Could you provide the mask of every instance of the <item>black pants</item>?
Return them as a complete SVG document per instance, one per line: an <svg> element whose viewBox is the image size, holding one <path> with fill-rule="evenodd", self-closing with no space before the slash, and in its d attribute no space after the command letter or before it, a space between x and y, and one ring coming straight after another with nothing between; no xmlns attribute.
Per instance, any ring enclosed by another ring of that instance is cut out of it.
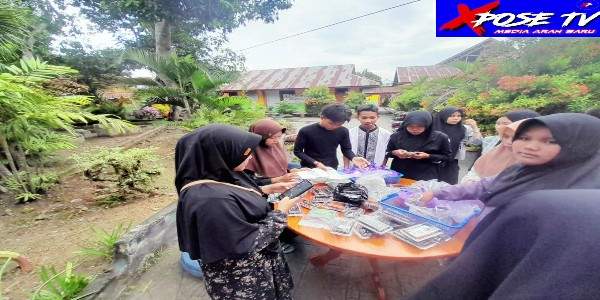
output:
<svg viewBox="0 0 600 300"><path fill-rule="evenodd" d="M445 166L440 168L440 176L439 180L444 181L450 184L454 185L458 183L459 171L459 161L456 159L450 160L452 161L447 162Z"/></svg>

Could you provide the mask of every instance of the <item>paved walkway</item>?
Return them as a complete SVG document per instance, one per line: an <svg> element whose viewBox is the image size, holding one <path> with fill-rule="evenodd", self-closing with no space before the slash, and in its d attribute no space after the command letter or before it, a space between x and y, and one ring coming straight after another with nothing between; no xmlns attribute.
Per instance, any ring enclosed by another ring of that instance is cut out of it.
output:
<svg viewBox="0 0 600 300"><path fill-rule="evenodd" d="M297 251L286 256L294 279L295 287L293 292L294 298L298 300L343 299L376 299L370 276L370 266L365 258L344 255L322 268L316 268L307 262L311 256L325 252L326 248L316 246L297 237L298 243ZM156 264L147 268L146 272L135 278L130 278L110 287L101 298L106 299L151 300L186 299L210 299L206 293L203 281L195 278L182 271L179 265L179 253L177 247L173 246L163 252ZM444 261L431 260L420 263L415 263L388 261L380 261L382 281L389 299L400 299L404 298L442 270Z"/></svg>

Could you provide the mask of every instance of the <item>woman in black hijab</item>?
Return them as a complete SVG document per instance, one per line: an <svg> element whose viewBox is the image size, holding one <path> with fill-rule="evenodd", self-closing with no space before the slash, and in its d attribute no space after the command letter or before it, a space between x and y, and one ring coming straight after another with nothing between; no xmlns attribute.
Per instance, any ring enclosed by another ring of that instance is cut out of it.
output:
<svg viewBox="0 0 600 300"><path fill-rule="evenodd" d="M432 130L432 117L430 113L426 111L417 111L408 113L400 129L391 136L387 148L387 157L393 157L391 169L404 174L404 177L416 180L427 180L439 178L439 168L440 164L450 159L450 146L447 136L440 132Z"/></svg>
<svg viewBox="0 0 600 300"><path fill-rule="evenodd" d="M262 196L262 191L251 178L242 172L251 157L251 151L261 142L261 137L226 125L209 125L184 136L177 143L175 156L176 174L175 183L179 197L177 212L177 227L180 250L188 253L192 259L201 259L207 292L214 299L291 299L292 279L286 262L281 252L278 237L286 226L286 215L280 211L272 211L267 202Z"/></svg>
<svg viewBox="0 0 600 300"><path fill-rule="evenodd" d="M515 199L509 199L504 207L498 208L485 217L469 237L460 255L450 264L448 268L413 295L410 299L571 299L575 300L600 299L600 290L598 286L600 279L600 252L598 248L600 241L600 206L597 201L600 190L543 190L529 193Z"/></svg>
<svg viewBox="0 0 600 300"><path fill-rule="evenodd" d="M518 157L519 163L504 170L496 177L484 178L480 181L445 187L433 193L425 193L423 197L424 203L435 197L442 200L458 200L475 199L483 201L487 206L499 207L511 200L531 191L551 189L600 189L600 120L588 115L577 113L560 113L526 120L517 128L513 141L513 153ZM559 145L559 152L549 161L542 163L527 163L527 161L538 159L544 155L541 149L548 148L554 148ZM544 128L550 132L552 139L542 142L532 138L531 133ZM520 145L533 145L534 149L529 149Z"/></svg>
<svg viewBox="0 0 600 300"><path fill-rule="evenodd" d="M481 140L479 130L472 120L470 126L463 125L463 120L465 116L464 111L458 108L450 106L445 108L436 115L433 125L433 130L439 131L447 135L450 139L451 159L444 164L440 171L440 180L453 184L458 184L459 168L459 160L463 160L465 158L466 148L466 143L474 143Z"/></svg>

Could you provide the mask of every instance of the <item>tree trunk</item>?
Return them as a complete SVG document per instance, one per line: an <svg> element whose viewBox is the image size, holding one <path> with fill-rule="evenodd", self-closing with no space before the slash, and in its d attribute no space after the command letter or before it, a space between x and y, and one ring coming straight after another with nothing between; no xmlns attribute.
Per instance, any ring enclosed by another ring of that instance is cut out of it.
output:
<svg viewBox="0 0 600 300"><path fill-rule="evenodd" d="M155 35L154 33L155 41L155 51L158 56L166 56L170 54L172 41L171 36L171 25L166 20L162 20L155 23Z"/></svg>
<svg viewBox="0 0 600 300"><path fill-rule="evenodd" d="M0 136L0 146L4 152L14 177L17 181L22 187L24 192L29 192L29 190L18 175L18 171L19 171L16 166L13 158L10 151L10 147L7 140L5 136L1 135Z"/></svg>
<svg viewBox="0 0 600 300"><path fill-rule="evenodd" d="M6 179L12 175L12 173L10 171L4 164L0 164L0 179Z"/></svg>
<svg viewBox="0 0 600 300"><path fill-rule="evenodd" d="M30 32L25 44L22 49L22 58L25 59L30 59L34 58L33 51L33 50L35 46L36 39L36 35L40 33L45 30L46 30L46 26L44 23L40 22L38 24L34 24L34 29Z"/></svg>
<svg viewBox="0 0 600 300"><path fill-rule="evenodd" d="M16 174L18 171L17 166L16 168L15 162L10 151L10 147L5 137L1 135L0 136L0 145L6 157L10 168L13 174Z"/></svg>

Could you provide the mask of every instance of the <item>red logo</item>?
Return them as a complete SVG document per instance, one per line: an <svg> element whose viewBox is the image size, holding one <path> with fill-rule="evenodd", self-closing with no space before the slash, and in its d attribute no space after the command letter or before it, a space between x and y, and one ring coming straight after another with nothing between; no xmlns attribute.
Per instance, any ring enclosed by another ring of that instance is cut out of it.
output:
<svg viewBox="0 0 600 300"><path fill-rule="evenodd" d="M476 20L477 14L486 13L498 7L501 1L497 0L496 1L489 3L477 8L471 10L470 7L465 4L461 3L457 5L457 8L459 15L458 17L442 25L441 30L454 30L460 28L464 25L466 25L472 29L478 36L483 36L485 31L482 26L474 27L473 22L477 21Z"/></svg>

